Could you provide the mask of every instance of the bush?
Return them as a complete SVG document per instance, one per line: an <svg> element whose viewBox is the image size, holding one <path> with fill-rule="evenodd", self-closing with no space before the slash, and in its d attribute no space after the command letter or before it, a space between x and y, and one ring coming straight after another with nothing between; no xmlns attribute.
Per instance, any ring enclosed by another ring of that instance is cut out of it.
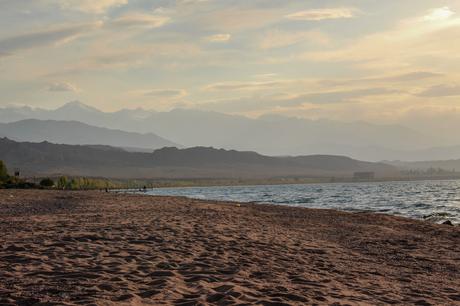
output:
<svg viewBox="0 0 460 306"><path fill-rule="evenodd" d="M39 188L36 184L29 182L14 176L9 176L8 173L6 166L4 162L0 160L0 189L5 188L11 189L15 188L24 189Z"/></svg>
<svg viewBox="0 0 460 306"><path fill-rule="evenodd" d="M0 181L6 181L9 177L8 172L6 166L2 160L0 160Z"/></svg>
<svg viewBox="0 0 460 306"><path fill-rule="evenodd" d="M63 176L59 178L57 183L57 187L60 189L66 189L68 184L68 180L67 177Z"/></svg>
<svg viewBox="0 0 460 306"><path fill-rule="evenodd" d="M54 185L54 181L52 179L48 178L45 178L40 181L40 186L47 188L53 187Z"/></svg>
<svg viewBox="0 0 460 306"><path fill-rule="evenodd" d="M38 188L39 186L33 183L25 181L25 180L15 177L9 176L6 180L2 181L0 181L0 189L4 188L11 189L25 189Z"/></svg>

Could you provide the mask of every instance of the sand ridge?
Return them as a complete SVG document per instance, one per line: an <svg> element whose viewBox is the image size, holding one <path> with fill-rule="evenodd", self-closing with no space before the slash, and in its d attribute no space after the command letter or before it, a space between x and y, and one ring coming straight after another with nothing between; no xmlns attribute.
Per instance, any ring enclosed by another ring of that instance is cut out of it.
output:
<svg viewBox="0 0 460 306"><path fill-rule="evenodd" d="M223 203L182 198L116 194L99 192L19 191L0 190L0 305L9 305L266 305L385 305L389 304L456 305L460 304L460 228L426 223L402 218L364 213L352 214L328 210L315 210L266 205Z"/></svg>

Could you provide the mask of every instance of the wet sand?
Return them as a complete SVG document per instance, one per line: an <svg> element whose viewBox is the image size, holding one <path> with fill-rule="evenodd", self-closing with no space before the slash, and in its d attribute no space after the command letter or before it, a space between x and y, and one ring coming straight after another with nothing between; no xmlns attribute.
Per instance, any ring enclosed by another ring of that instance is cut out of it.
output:
<svg viewBox="0 0 460 306"><path fill-rule="evenodd" d="M0 305L211 305L367 305L406 304L429 305L460 305L460 228L382 215L362 213L352 214L328 210L315 210L264 205L222 203L181 198L112 194L96 192L20 191L0 190Z"/></svg>

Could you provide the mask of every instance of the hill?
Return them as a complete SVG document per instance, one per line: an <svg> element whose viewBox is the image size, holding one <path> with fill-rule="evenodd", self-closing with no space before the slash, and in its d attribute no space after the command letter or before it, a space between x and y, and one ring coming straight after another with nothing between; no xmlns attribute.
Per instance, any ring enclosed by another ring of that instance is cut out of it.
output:
<svg viewBox="0 0 460 306"><path fill-rule="evenodd" d="M0 141L0 160L4 160L10 167L20 168L24 175L60 175L60 174L117 178L264 178L287 177L351 177L355 171L373 171L380 177L397 175L398 171L395 167L379 163L361 162L347 157L318 155L312 156L288 157L274 157L264 156L257 153L199 147L184 149L179 149L171 147L157 150L152 153L128 152L115 148L53 144L48 142L35 143L27 142L17 142L3 137Z"/></svg>
<svg viewBox="0 0 460 306"><path fill-rule="evenodd" d="M19 141L29 141L34 142L47 141L55 143L82 145L105 145L126 148L131 151L137 150L135 149L152 151L156 149L168 146L178 146L178 145L153 133L142 134L92 126L80 122L72 121L66 121L44 120L28 119L15 122L7 123L0 123L0 136Z"/></svg>

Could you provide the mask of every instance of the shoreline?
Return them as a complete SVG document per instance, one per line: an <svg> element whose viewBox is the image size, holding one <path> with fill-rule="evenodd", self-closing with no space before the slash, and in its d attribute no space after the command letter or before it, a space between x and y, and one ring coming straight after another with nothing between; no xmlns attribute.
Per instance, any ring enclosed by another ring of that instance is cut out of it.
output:
<svg viewBox="0 0 460 306"><path fill-rule="evenodd" d="M196 198L188 196L176 195L161 195L149 194L142 191L127 191L109 191L119 194L126 194L155 197L173 198L179 199L196 201L216 203L221 203L241 205L245 204L250 205L255 205L276 206L282 208L297 208L301 209L324 210L329 210L335 212L343 212L351 214L369 214L384 215L386 216L402 218L410 220L424 222L432 224L441 225L448 225L456 227L460 227L460 223L452 222L452 224L446 224L442 222L452 221L448 219L443 219L438 222L430 220L431 215L424 216L423 218L418 218L401 215L393 214L385 212L381 212L370 210L342 210L334 208L326 208L304 207L288 204L272 203L252 201L219 200L211 199L204 199ZM220 186L223 187L240 187L238 186ZM200 187L182 187L185 188L202 188ZM210 186L208 187L202 187L205 188L211 188L217 186ZM170 187L173 188L181 188L179 187Z"/></svg>
<svg viewBox="0 0 460 306"><path fill-rule="evenodd" d="M251 186L294 185L334 184L351 184L374 183L399 182L448 181L455 181L460 180L460 177L429 177L407 178L402 178L394 177L392 178L383 178L371 180L358 180L350 178L349 179L343 178L336 178L332 181L331 178L296 178L251 180L237 180L237 181L230 179L215 180L211 179L186 179L182 180L180 179L168 181L161 183L161 179L137 179L140 181L145 180L155 185L155 181L160 181L159 185L151 188L182 188L205 187L228 187ZM212 183L212 181L217 181L220 183ZM173 184L176 182L180 182L182 183ZM139 188L131 188L135 190Z"/></svg>
<svg viewBox="0 0 460 306"><path fill-rule="evenodd" d="M243 204L274 205L284 207L288 207L314 209L327 209L344 212L353 213L369 213L403 217L412 220L416 220L436 224L456 226L460 226L460 220L454 216L449 216L447 212L434 212L418 216L414 216L395 211L397 212L380 211L372 208L366 209L342 209L335 207L303 206L299 206L297 202L293 203L268 202L249 200L246 201L242 200L224 199L216 197L214 199L212 196L207 198L195 197L190 194L160 194L162 193L156 194L155 190L169 189L173 190L196 189L231 188L250 188L293 185L296 186L309 185L311 184L274 184L270 185L230 185L208 186L171 187L148 188L144 190L136 188L134 189L122 189L110 190L109 192L121 194L128 194L154 196L178 197L192 200L211 201L229 202ZM364 182L350 182L348 183L328 183L330 184L346 185L353 184L360 184ZM365 184L378 184L383 182L367 182ZM397 183L400 181L392 181L390 182L384 182L385 183ZM433 180L425 180L427 183ZM447 180L451 182L457 180ZM419 181L410 181L414 183Z"/></svg>
<svg viewBox="0 0 460 306"><path fill-rule="evenodd" d="M0 239L0 305L44 303L68 304L125 305L190 305L194 304L215 305L239 303L273 305L389 304L454 305L460 303L460 228L434 224L418 220L373 213L350 213L334 210L298 208L267 204L255 204L131 194L121 194L89 191L0 190L0 230L5 234Z"/></svg>
<svg viewBox="0 0 460 306"><path fill-rule="evenodd" d="M121 187L109 187L108 190L136 190L141 189L147 185L149 189L170 188L182 188L205 187L228 187L251 186L293 185L335 184L351 184L374 183L399 182L439 181L455 181L460 180L460 177L414 177L408 178L404 177L381 178L372 180L358 180L350 178L332 178L328 177L318 178L297 178L293 177L289 178L253 179L227 179L223 178L209 179L205 178L185 179L141 178L124 179L95 177L88 178L99 180L105 180L108 182L113 182ZM52 175L47 176L25 177L24 179L35 182L42 178L51 178L57 180L60 176ZM70 190L100 190L102 188L74 189ZM121 188L124 184L131 187ZM80 178L78 175L74 177Z"/></svg>

